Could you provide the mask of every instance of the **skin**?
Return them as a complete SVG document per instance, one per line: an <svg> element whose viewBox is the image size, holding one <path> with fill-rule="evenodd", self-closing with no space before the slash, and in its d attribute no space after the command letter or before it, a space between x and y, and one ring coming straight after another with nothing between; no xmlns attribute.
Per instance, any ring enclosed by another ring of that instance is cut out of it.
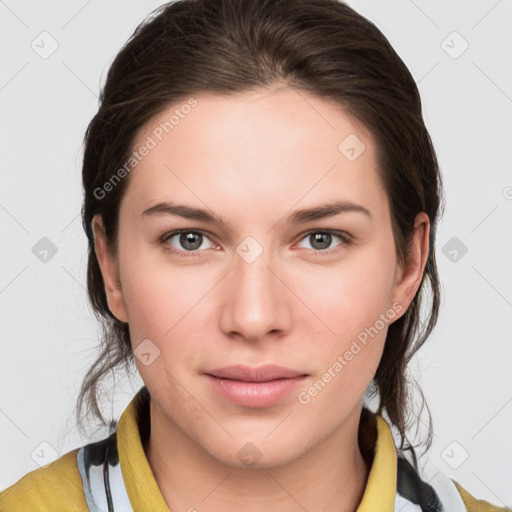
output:
<svg viewBox="0 0 512 512"><path fill-rule="evenodd" d="M402 308L392 321L405 313L420 284L428 253L429 221L424 213L417 215L409 260L401 267L396 256L387 195L377 173L376 148L371 134L337 105L287 86L228 96L200 95L197 106L131 171L129 184L121 203L117 256L108 251L100 216L93 219L97 255L104 279L109 306L116 318L129 324L133 348L148 338L161 352L148 367L135 357L139 372L151 395L151 435L145 452L165 500L172 510L239 511L281 510L286 511L355 511L362 497L368 476L357 440L363 396L375 373L382 355L388 324L307 404L298 403L297 392L309 389L350 346L353 340L395 304ZM275 363L308 374L305 384L272 407L246 408L228 402L209 386L203 372L237 363L253 366ZM297 225L287 223L288 216L296 210L343 200L364 206L372 215L351 211ZM140 215L146 209L162 200L207 209L222 217L226 226L169 215ZM193 258L177 236L162 242L162 237L179 228L206 233ZM355 134L366 146L356 161L350 161L337 148L348 134ZM334 235L323 252L307 232L329 229L351 234L350 245ZM264 251L250 264L235 251L248 235L254 238ZM134 148L139 147L159 124L169 119L176 105L161 113L141 132ZM246 467L236 454L250 441L262 456L252 467ZM165 252L165 246L182 254Z"/></svg>

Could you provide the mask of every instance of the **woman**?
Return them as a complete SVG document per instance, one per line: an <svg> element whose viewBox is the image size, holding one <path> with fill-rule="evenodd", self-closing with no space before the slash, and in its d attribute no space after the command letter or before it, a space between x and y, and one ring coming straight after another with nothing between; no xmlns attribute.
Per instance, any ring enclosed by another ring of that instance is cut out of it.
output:
<svg viewBox="0 0 512 512"><path fill-rule="evenodd" d="M414 417L405 371L409 360L435 327L439 305L439 288L434 249L442 186L436 156L422 118L420 97L412 76L378 28L337 0L182 0L163 7L139 27L112 64L102 93L100 109L87 129L83 169L83 224L89 240L88 285L90 300L104 326L103 352L85 378L79 401L102 420L97 403L100 382L115 366L134 362L145 384L104 440L78 448L26 476L0 495L0 510L159 510L216 511L233 510L384 511L501 510L475 498L450 478L421 469L406 435ZM375 413L362 403L373 396L379 402ZM420 323L420 307L427 307L428 319ZM424 305L427 286L432 300ZM396 447L392 429L401 440Z"/></svg>

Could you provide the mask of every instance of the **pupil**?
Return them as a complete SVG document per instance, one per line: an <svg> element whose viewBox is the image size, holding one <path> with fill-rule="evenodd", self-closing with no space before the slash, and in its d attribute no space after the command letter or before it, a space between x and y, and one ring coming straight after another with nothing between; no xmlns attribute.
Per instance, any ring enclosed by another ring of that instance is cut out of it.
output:
<svg viewBox="0 0 512 512"><path fill-rule="evenodd" d="M331 240L331 234L327 233L318 233L311 235L313 237L313 241L312 245L315 249L322 250L327 249L330 244ZM315 245L318 241L322 246L320 247L316 247Z"/></svg>
<svg viewBox="0 0 512 512"><path fill-rule="evenodd" d="M201 245L201 234L197 233L182 233L180 237L180 242L183 247L187 249L192 250L199 248Z"/></svg>

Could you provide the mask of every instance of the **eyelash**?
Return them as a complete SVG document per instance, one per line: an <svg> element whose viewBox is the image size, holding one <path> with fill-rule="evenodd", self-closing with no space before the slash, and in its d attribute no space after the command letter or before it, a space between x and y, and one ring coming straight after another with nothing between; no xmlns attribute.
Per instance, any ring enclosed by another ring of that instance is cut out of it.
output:
<svg viewBox="0 0 512 512"><path fill-rule="evenodd" d="M181 251L171 248L168 242L171 239L175 236L185 233L189 233L200 234L210 239L209 235L205 232L201 230L182 229L165 234L161 239L161 243L165 252L182 257L201 257L200 253L205 250ZM327 229L324 230L320 229L315 229L309 231L302 236L299 241L300 242L313 234L317 233L334 235L341 239L341 243L336 247L343 246L349 246L352 242L352 236L345 232ZM333 249L317 250L319 249L308 249L315 254L324 254L333 252Z"/></svg>

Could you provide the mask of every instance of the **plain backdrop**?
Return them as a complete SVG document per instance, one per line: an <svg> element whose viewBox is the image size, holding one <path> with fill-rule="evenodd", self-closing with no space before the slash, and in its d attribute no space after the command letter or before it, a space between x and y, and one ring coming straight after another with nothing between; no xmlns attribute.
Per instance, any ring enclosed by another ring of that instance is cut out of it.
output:
<svg viewBox="0 0 512 512"><path fill-rule="evenodd" d="M80 383L95 354L99 331L86 299L85 282L87 241L80 222L82 138L88 123L97 110L99 92L110 62L141 20L162 1L44 1L0 1L0 100L1 112L0 233L0 331L1 335L0 396L0 490L39 466L35 454L44 454L45 463L89 441L76 434L73 412ZM458 481L475 496L502 506L512 504L512 250L512 30L512 0L449 1L355 0L347 2L381 29L412 72L422 95L425 120L438 155L445 183L446 209L438 231L437 256L443 289L443 302L437 328L412 363L413 374L422 387L432 414L435 436L428 460L440 471ZM131 381L119 375L112 384L112 400L103 404L104 413L117 419L142 382L138 376ZM39 244L55 246L46 263L37 258Z"/></svg>

